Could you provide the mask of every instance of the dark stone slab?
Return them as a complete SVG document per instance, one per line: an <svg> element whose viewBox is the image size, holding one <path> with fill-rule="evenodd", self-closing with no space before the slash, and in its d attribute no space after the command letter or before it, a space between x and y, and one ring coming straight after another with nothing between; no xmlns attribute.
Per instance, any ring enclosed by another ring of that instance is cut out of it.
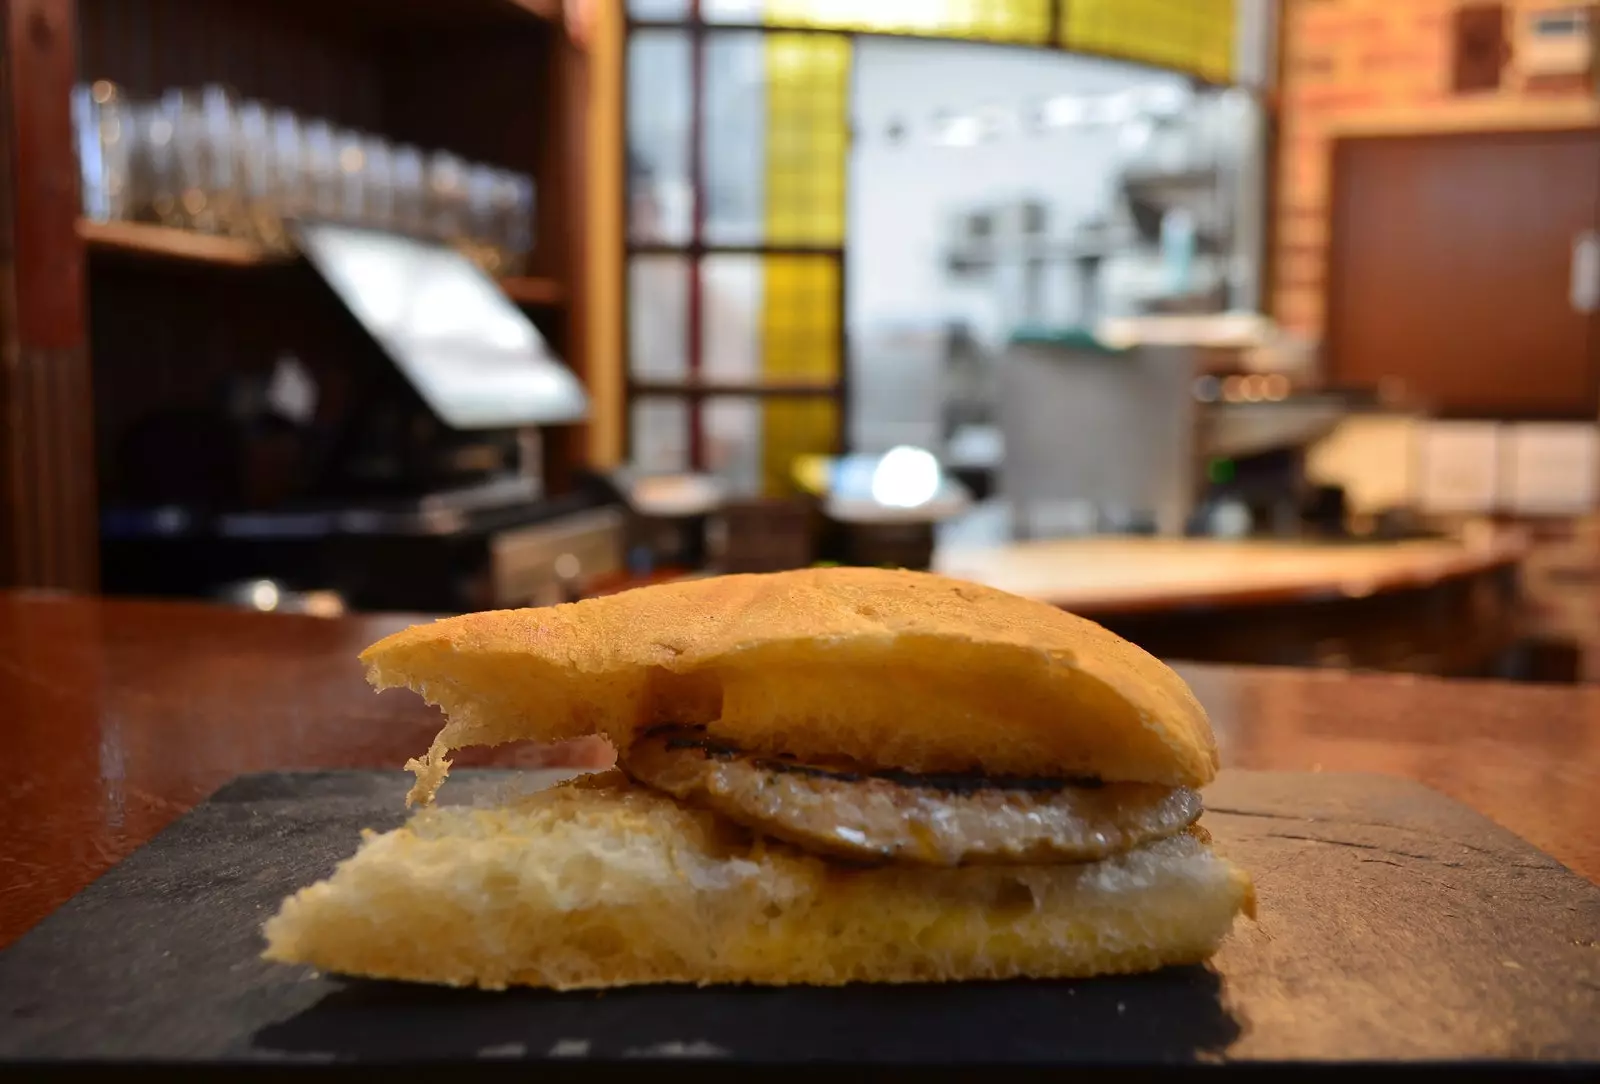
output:
<svg viewBox="0 0 1600 1084"><path fill-rule="evenodd" d="M1207 794L1207 823L1222 849L1255 874L1260 896L1260 923L1243 922L1212 965L1131 978L846 989L648 988L571 995L523 990L497 994L340 979L262 962L258 928L286 893L323 875L355 848L360 828L398 825L409 778L392 772L258 774L232 782L0 954L0 1063L169 1061L188 1065L457 1062L485 1067L530 1060L571 1067L625 1059L779 1063L817 1060L888 1065L1194 1066L1292 1061L1493 1064L1566 1069L1600 1066L1600 889L1490 821L1420 785L1378 776L1229 772ZM528 784L528 773L460 772L445 789L446 800L471 803Z"/></svg>

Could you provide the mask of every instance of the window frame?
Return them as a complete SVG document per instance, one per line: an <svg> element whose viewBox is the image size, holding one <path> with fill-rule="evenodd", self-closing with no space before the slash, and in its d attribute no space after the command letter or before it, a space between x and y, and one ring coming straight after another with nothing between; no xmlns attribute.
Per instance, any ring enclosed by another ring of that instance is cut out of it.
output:
<svg viewBox="0 0 1600 1084"><path fill-rule="evenodd" d="M710 38L726 34L818 34L854 40L861 36L974 44L1062 52L1132 62L1163 70L1184 72L1199 85L1218 87L1246 85L1154 63L1147 57L1069 47L1064 42L1068 0L1048 0L1048 35L1043 42L971 35L890 32L757 21L707 21L700 0L686 0L686 14L676 18L638 18L629 13L628 0L617 0L623 7L624 21L621 108L625 157L629 130L630 48L636 33L659 31L683 32L689 44L689 151L690 229L686 242L635 241L632 229L631 184L623 184L620 208L624 251L622 263L623 426L625 458L631 463L635 453L633 409L639 399L677 399L686 403L687 467L692 473L706 470L706 443L700 405L714 397L733 397L763 401L775 398L830 398L835 406L834 452L849 452L851 397L851 359L846 307L848 283L848 183L845 188L845 223L839 244L827 246L711 243L705 240L706 47ZM836 263L836 313L838 368L834 378L826 382L782 381L707 382L698 378L704 367L703 284L704 260L721 255L763 257L797 255L824 257ZM629 283L636 256L670 256L685 259L688 275L683 352L686 373L682 381L635 377L632 350L632 299ZM1234 0L1232 12L1236 47L1249 0ZM1258 97L1270 102L1270 87L1247 87Z"/></svg>

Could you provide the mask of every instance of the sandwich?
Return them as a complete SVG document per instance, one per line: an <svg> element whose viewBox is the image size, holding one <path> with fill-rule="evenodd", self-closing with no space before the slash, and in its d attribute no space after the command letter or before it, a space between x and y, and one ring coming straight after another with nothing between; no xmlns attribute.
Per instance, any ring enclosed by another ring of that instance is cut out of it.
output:
<svg viewBox="0 0 1600 1084"><path fill-rule="evenodd" d="M406 765L416 776L408 801L422 807L398 830L370 833L329 878L292 894L264 927L267 958L348 975L489 988L525 985L564 989L655 983L831 984L1091 976L1205 961L1254 899L1249 877L1215 852L1200 821L1200 789L1216 775L1218 755L1206 712L1172 669L1098 625L1040 602L931 574L878 569L829 568L678 582L555 607L470 614L406 629L362 653L372 685L410 688L443 710L447 721L427 752ZM520 741L557 742L601 735L617 750L615 767L486 807L433 805L455 749Z"/></svg>

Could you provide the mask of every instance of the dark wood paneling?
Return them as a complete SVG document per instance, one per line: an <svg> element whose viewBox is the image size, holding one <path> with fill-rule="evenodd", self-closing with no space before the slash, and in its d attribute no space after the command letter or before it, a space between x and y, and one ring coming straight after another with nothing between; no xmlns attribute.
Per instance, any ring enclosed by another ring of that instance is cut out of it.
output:
<svg viewBox="0 0 1600 1084"><path fill-rule="evenodd" d="M91 389L85 345L82 249L74 229L79 206L76 162L70 138L70 90L75 72L73 0L0 0L0 215L0 481L0 507L5 517L0 535L0 583L92 589L96 581L96 502L90 415Z"/></svg>
<svg viewBox="0 0 1600 1084"><path fill-rule="evenodd" d="M1600 226L1600 129L1571 131L1487 133L1345 139L1335 144L1326 336L1330 376L1340 384L1376 386L1388 381L1442 414L1512 418L1559 417L1593 419L1600 410L1600 343L1594 318L1573 310L1570 299L1572 244L1577 233Z"/></svg>
<svg viewBox="0 0 1600 1084"><path fill-rule="evenodd" d="M393 393L399 376L326 287L304 265L261 270L153 268L133 261L96 258L91 267L91 350L96 362L95 426L103 498L107 504L193 502L203 505L270 506L276 500L313 493L319 482L317 448L303 441L284 449L271 434L255 434L248 451L230 407L240 394L263 385L279 356L295 356L315 382L318 395L316 428L334 439L358 402ZM275 469L272 457L293 454Z"/></svg>
<svg viewBox="0 0 1600 1084"><path fill-rule="evenodd" d="M525 27L525 32L463 32L445 42L421 37L391 42L382 65L384 131L423 146L445 146L465 156L534 175L538 183L534 246L528 273L565 286L565 309L532 314L558 355L586 382L584 235L588 59L584 51L554 24ZM540 436L548 486L556 494L569 489L586 454L585 426L548 427Z"/></svg>
<svg viewBox="0 0 1600 1084"><path fill-rule="evenodd" d="M554 93L562 108L550 112L559 133L542 144L539 174L551 186L550 203L541 214L541 227L551 231L547 236L569 288L569 302L563 313L566 332L560 348L562 356L586 387L590 386L588 324L587 230L588 198L590 58L584 46L564 35L554 44L555 68ZM552 467L546 474L553 491L564 492L572 486L577 468L588 459L588 425L571 425L555 430L556 446L547 450L546 461ZM555 224L544 225L551 215L559 217Z"/></svg>
<svg viewBox="0 0 1600 1084"><path fill-rule="evenodd" d="M380 121L378 67L366 38L307 16L305 11L237 0L80 0L81 77L112 80L134 96L149 97L171 87L191 87L209 83L224 84L243 96L264 99L308 115L363 128L376 128Z"/></svg>
<svg viewBox="0 0 1600 1084"><path fill-rule="evenodd" d="M556 28L540 24L531 33L462 33L443 40L418 37L391 39L382 57L382 130L393 137L427 147L443 147L469 158L530 174L539 180L535 227L536 239L529 275L563 277L565 253L559 243L569 216L560 154L561 122L552 104L562 102Z"/></svg>

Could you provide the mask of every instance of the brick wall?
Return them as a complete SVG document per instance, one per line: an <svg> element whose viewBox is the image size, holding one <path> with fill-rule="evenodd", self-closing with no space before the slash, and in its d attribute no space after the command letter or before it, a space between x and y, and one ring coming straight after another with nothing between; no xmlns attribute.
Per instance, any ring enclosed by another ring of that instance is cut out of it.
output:
<svg viewBox="0 0 1600 1084"><path fill-rule="evenodd" d="M1280 323L1295 331L1318 336L1322 328L1332 141L1341 135L1576 126L1600 122L1600 101L1583 86L1541 87L1508 65L1499 90L1458 96L1451 92L1451 17L1464 0L1283 0L1283 70L1273 292L1274 310ZM1556 0L1507 0L1508 21L1526 11L1561 6ZM1514 41L1514 23L1506 30Z"/></svg>

